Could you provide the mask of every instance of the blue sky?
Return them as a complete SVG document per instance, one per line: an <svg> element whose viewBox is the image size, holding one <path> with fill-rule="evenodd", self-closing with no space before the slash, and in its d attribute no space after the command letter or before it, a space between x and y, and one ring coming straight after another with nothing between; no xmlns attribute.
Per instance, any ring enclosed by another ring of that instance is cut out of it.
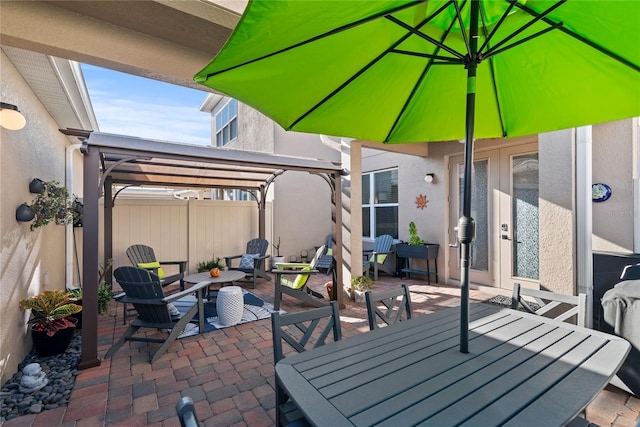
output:
<svg viewBox="0 0 640 427"><path fill-rule="evenodd" d="M191 89L85 64L81 66L96 117L101 132L141 137L181 143L207 145L211 143L211 114L199 111L199 107L207 95L207 92Z"/></svg>

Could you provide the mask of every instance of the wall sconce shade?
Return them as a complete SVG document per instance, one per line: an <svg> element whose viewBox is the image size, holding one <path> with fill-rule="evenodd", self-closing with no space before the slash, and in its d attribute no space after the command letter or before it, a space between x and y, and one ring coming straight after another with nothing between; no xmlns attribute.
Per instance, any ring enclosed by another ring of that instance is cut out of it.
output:
<svg viewBox="0 0 640 427"><path fill-rule="evenodd" d="M0 126L10 130L19 130L23 128L26 124L26 120L24 116L20 113L16 105L0 102Z"/></svg>
<svg viewBox="0 0 640 427"><path fill-rule="evenodd" d="M426 183L432 183L434 180L435 174L433 173L427 173L424 179Z"/></svg>

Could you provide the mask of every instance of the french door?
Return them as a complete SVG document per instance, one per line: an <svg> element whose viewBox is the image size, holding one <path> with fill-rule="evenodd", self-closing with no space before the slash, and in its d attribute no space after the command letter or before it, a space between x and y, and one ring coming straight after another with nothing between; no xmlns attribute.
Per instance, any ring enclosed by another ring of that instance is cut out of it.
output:
<svg viewBox="0 0 640 427"><path fill-rule="evenodd" d="M524 286L538 287L539 273L539 219L538 196L538 162L537 143L525 144L477 153L474 157L472 180L472 215L476 224L476 238L471 248L471 262L470 279L473 283L511 289L515 281ZM450 180L450 224L449 235L451 243L455 241L455 227L461 214L461 209L463 174L463 156L453 156L449 160ZM449 263L451 280L460 280L460 270L459 249L451 248Z"/></svg>

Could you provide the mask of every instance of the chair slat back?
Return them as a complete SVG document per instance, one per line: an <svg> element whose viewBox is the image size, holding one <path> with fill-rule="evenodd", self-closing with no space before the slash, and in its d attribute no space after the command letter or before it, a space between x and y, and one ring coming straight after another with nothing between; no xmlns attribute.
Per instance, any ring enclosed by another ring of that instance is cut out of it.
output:
<svg viewBox="0 0 640 427"><path fill-rule="evenodd" d="M526 312L552 318L561 321L566 321L574 317L578 326L586 326L586 316L587 298L586 294L581 293L577 296L561 294L522 287L519 283L514 283L512 298L511 308L516 309L521 305ZM530 296L540 306L537 309L530 304L523 296Z"/></svg>
<svg viewBox="0 0 640 427"><path fill-rule="evenodd" d="M374 330L380 326L377 322L381 321L388 325L401 321L412 318L412 309L409 288L407 284L403 284L402 286L394 289L378 292L366 291L365 296L370 330Z"/></svg>
<svg viewBox="0 0 640 427"><path fill-rule="evenodd" d="M246 254L258 254L261 256L265 255L269 245L267 240L259 238L251 239L247 244L246 249Z"/></svg>
<svg viewBox="0 0 640 427"><path fill-rule="evenodd" d="M326 245L321 245L323 246L319 247L309 264L312 270L313 269L314 270L318 268L318 265L320 260L325 253L327 248Z"/></svg>
<svg viewBox="0 0 640 427"><path fill-rule="evenodd" d="M130 246L126 251L126 254L133 266L137 267L139 263L149 263L157 261L153 248L145 245L139 244Z"/></svg>
<svg viewBox="0 0 640 427"><path fill-rule="evenodd" d="M167 305L163 300L165 296L158 276L151 272L142 268L127 266L117 268L114 272L114 277L134 306L140 318L145 321L156 323L163 323L172 321ZM145 303L136 303L135 300L143 300ZM158 303L153 304L154 300Z"/></svg>
<svg viewBox="0 0 640 427"><path fill-rule="evenodd" d="M376 238L374 242L374 252L389 252L393 243L393 237L390 235L387 234L376 237Z"/></svg>
<svg viewBox="0 0 640 427"><path fill-rule="evenodd" d="M286 314L272 313L272 323L274 364L284 358L283 347L282 342L284 341L291 347L299 353L305 351L309 348L315 348L324 345L331 332L335 342L341 340L341 330L338 306L336 301L332 301L329 306L308 310L301 312Z"/></svg>

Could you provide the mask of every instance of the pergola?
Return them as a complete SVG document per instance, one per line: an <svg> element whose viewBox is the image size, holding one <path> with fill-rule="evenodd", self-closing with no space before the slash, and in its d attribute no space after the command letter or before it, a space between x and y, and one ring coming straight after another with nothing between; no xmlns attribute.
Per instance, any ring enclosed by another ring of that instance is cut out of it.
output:
<svg viewBox="0 0 640 427"><path fill-rule="evenodd" d="M83 164L84 203L83 226L83 266L82 271L83 293L83 342L80 369L100 365L97 355L97 314L99 222L99 199L104 196L104 260L112 258L112 214L115 185L134 186L168 186L174 188L196 188L241 189L255 192L259 213L259 236L265 238L265 211L267 190L277 177L287 171L302 171L322 177L331 188L334 251L333 255L338 266L342 266L342 240L339 226L342 222L341 213L341 176L345 173L340 164L327 161L263 153L180 144L104 133L92 133L84 140L81 150L84 155ZM332 297L342 305L342 293L336 291L339 287L335 285ZM342 270L337 267L335 281L342 284Z"/></svg>

